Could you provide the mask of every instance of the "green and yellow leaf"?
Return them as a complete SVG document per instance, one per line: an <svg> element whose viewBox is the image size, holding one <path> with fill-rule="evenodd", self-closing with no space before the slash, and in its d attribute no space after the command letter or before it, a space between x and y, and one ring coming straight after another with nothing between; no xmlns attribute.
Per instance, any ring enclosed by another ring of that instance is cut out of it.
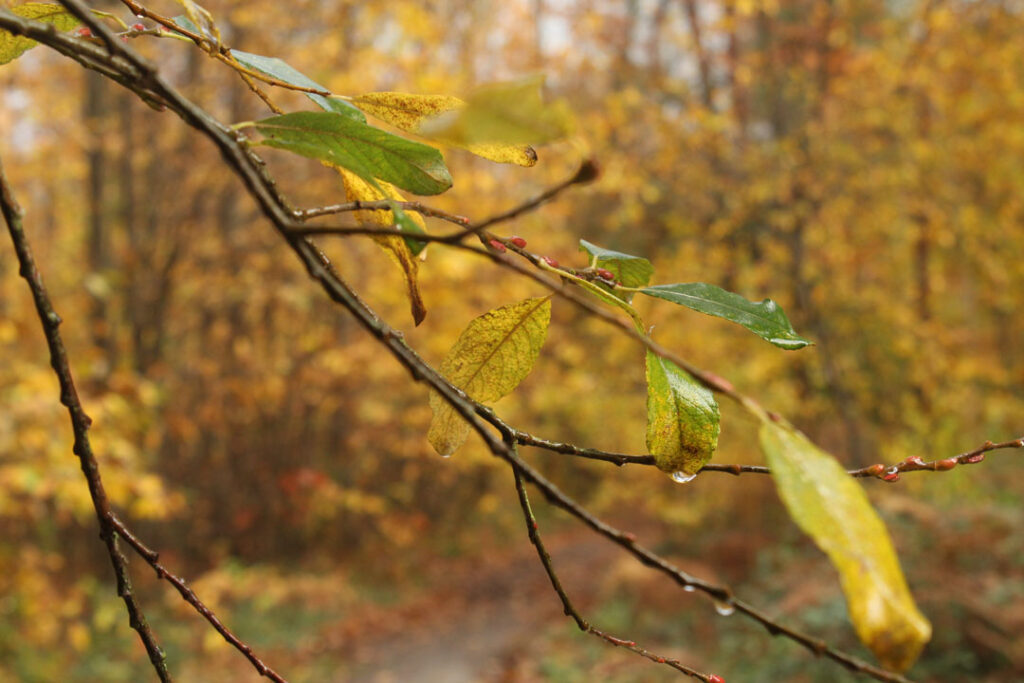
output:
<svg viewBox="0 0 1024 683"><path fill-rule="evenodd" d="M510 82L493 84L481 87L469 95L464 106L451 112L435 116L420 123L419 134L462 146L494 143L511 144L541 144L565 137L571 129L571 118L563 103L548 104L543 101L541 90L544 78L537 76Z"/></svg>
<svg viewBox="0 0 1024 683"><path fill-rule="evenodd" d="M12 13L21 17L54 25L58 31L67 31L77 26L80 22L77 18L67 12L59 3L26 3L9 8ZM36 41L20 36L16 36L6 31L0 30L0 65L5 64L12 61L36 45Z"/></svg>
<svg viewBox="0 0 1024 683"><path fill-rule="evenodd" d="M672 474L681 473L683 477L696 474L711 458L717 447L720 417L717 403L712 392L675 364L648 351L646 361L646 373L648 388L648 403L647 446L659 469Z"/></svg>
<svg viewBox="0 0 1024 683"><path fill-rule="evenodd" d="M373 238L401 269L406 285L410 302L412 316L417 327L426 316L426 309L422 300L418 285L418 262L402 237L397 233L393 235L374 235ZM341 174L345 188L347 201L376 201L384 199L403 200L402 195L393 187L386 183L378 183L380 190L371 185L355 174L339 167L333 167ZM392 211L365 210L354 212L354 217L360 224L368 226L386 227L394 224L395 220ZM406 216L419 227L421 231L425 231L425 225L421 216L412 212Z"/></svg>
<svg viewBox="0 0 1024 683"><path fill-rule="evenodd" d="M884 666L899 671L909 669L931 636L931 626L917 608L911 595L887 530L871 505L863 489L830 454L824 452L791 427L765 421L760 430L760 440L781 499L795 522L827 555L839 573L852 622L859 637Z"/></svg>
<svg viewBox="0 0 1024 683"><path fill-rule="evenodd" d="M586 252L593 258L594 266L607 269L613 274L618 282L627 287L634 288L646 287L654 273L654 268L648 259L604 248L580 238L580 250ZM631 302L635 292L607 289L617 297L627 302Z"/></svg>
<svg viewBox="0 0 1024 683"><path fill-rule="evenodd" d="M470 322L444 360L439 369L442 375L476 401L483 402L496 401L511 392L532 370L545 340L551 312L550 296L530 299L492 310ZM440 455L449 456L465 442L470 426L437 392L431 392L430 399L433 417L428 434L429 443Z"/></svg>
<svg viewBox="0 0 1024 683"><path fill-rule="evenodd" d="M376 178L416 194L425 195L439 194L452 186L452 180L439 151L432 147L400 137L361 122L343 114L307 111L290 113L261 120L252 124L264 137L260 144L285 150L345 168L371 183Z"/></svg>
<svg viewBox="0 0 1024 683"><path fill-rule="evenodd" d="M373 92L353 98L352 103L367 113L404 131L420 135L423 122L441 116L453 116L466 107L466 102L456 97L445 95L423 95L394 92ZM428 136L446 144L463 148L478 156L499 163L509 163L527 167L535 165L537 160L536 152L527 144L509 144L493 141L467 144L437 136Z"/></svg>

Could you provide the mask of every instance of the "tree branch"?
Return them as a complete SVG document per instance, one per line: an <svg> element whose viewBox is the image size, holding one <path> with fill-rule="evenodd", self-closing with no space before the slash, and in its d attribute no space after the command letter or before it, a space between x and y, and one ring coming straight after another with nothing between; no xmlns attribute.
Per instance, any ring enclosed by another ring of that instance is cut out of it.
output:
<svg viewBox="0 0 1024 683"><path fill-rule="evenodd" d="M537 521L532 511L522 478L518 471L513 469L516 490L526 523L529 540L536 548L539 558L556 594L562 602L564 613L574 620L580 630L596 636L617 647L624 647L657 663L665 664L689 676L708 683L721 679L715 676L701 673L684 665L678 660L657 655L637 645L635 641L617 638L600 630L588 623L574 606L561 584L550 557L540 537Z"/></svg>
<svg viewBox="0 0 1024 683"><path fill-rule="evenodd" d="M866 674L882 681L905 682L906 677L877 667L829 646L822 641L783 626L747 603L734 598L730 589L703 581L687 574L659 556L637 544L633 536L608 525L588 512L520 458L502 439L512 439L512 434L503 432L500 440L481 417L489 412L465 398L465 394L442 377L406 344L401 334L379 318L337 274L325 256L306 238L291 233L295 226L292 210L278 192L259 159L242 142L243 138L231 132L171 87L157 73L138 82L135 69L124 70L114 56L100 66L118 77L114 79L144 97L155 97L163 101L189 125L211 139L224 155L226 162L240 178L251 196L305 266L311 278L318 282L330 298L341 305L408 370L415 380L424 382L437 392L470 424L494 455L505 461L524 480L538 487L551 503L565 510L596 532L621 546L645 564L671 577L682 586L690 586L721 602L731 604L737 611L762 624L774 635L782 635L802 644L813 652L833 660L853 671ZM716 376L693 369L701 381L731 396L749 401ZM8 13L0 12L0 26L19 32L24 23L10 20ZM675 360L675 355L637 334L655 352ZM62 51L60 43L41 31L37 39ZM79 0L62 0L62 4L80 6ZM689 371L692 366L683 361L680 365ZM618 324L623 322L600 310ZM754 403L758 411L769 414Z"/></svg>
<svg viewBox="0 0 1024 683"><path fill-rule="evenodd" d="M64 344L58 328L62 321L54 309L35 261L22 222L22 212L14 197L0 163L0 206L18 258L20 274L28 284L50 353L50 362L60 384L60 401L68 410L74 436L73 452L79 459L100 528L100 536L105 545L115 573L118 593L125 603L131 627L136 631L160 680L166 683L173 680L167 667L165 655L158 645L133 592L126 558L119 549L110 506L88 435L88 430L92 421L82 407L73 378Z"/></svg>

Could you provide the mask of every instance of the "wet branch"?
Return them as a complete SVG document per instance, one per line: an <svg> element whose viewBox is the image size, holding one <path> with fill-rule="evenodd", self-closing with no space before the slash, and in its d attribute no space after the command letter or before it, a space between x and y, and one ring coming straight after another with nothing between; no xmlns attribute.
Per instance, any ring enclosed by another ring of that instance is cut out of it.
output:
<svg viewBox="0 0 1024 683"><path fill-rule="evenodd" d="M885 681L903 683L908 679L835 649L820 640L786 627L732 594L728 587L709 583L688 574L638 543L633 535L612 527L594 516L518 456L509 443L517 441L515 431L495 418L493 412L470 400L408 346L399 332L386 323L338 276L328 259L307 237L295 233L295 215L266 172L261 160L245 145L242 136L231 132L165 82L159 75L136 67L135 59L109 55L82 41L66 41L36 22L26 22L0 10L0 27L34 38L121 83L147 101L162 102L188 124L212 141L223 154L225 162L242 181L250 195L325 293L344 308L408 371L415 381L425 383L453 407L473 428L494 455L510 465L519 481L535 485L550 503L564 510L597 533L615 543L644 564L672 578L677 584L698 590L765 626L771 634L784 636L849 669ZM737 393L726 381L694 368L684 361L676 363L712 388L743 402L752 400ZM676 356L641 335L634 335L655 352L676 362ZM625 323L588 301L583 308L620 325ZM477 225L479 230L499 220L508 220L515 216L508 212ZM65 6L83 9L78 0L62 0ZM580 303L583 299L574 294L561 294ZM496 254L487 254L495 261L506 260ZM541 283L549 280L530 272ZM517 263L515 269L529 270Z"/></svg>
<svg viewBox="0 0 1024 683"><path fill-rule="evenodd" d="M564 613L574 620L580 630L596 636L617 647L624 647L657 663L665 664L689 676L708 683L715 683L722 680L719 677L699 672L683 664L679 660L663 657L637 645L635 641L617 638L589 624L575 607L562 586L549 555L540 537L538 524L531 508L523 480L518 471L513 470L515 486L526 523L529 540L535 547L543 567L551 583L563 606Z"/></svg>
<svg viewBox="0 0 1024 683"><path fill-rule="evenodd" d="M16 201L0 164L0 205L19 263L19 272L28 284L49 349L51 365L58 379L60 387L60 401L68 410L74 436L73 452L79 459L100 528L100 536L105 545L115 573L118 593L125 603L131 627L136 631L160 680L166 682L173 680L166 663L165 655L158 645L155 637L133 592L127 560L120 551L111 508L102 481L98 464L87 433L92 421L85 412L80 401L59 327L62 321L54 309L35 261L22 222L23 213Z"/></svg>

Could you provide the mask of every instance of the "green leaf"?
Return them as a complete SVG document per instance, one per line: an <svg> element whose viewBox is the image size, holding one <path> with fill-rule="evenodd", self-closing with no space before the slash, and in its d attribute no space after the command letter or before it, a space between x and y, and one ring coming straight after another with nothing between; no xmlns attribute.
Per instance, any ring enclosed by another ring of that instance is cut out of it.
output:
<svg viewBox="0 0 1024 683"><path fill-rule="evenodd" d="M481 87L468 96L463 107L436 116L421 122L417 131L422 135L462 146L499 143L506 144L535 144L548 142L565 137L571 129L571 116L563 103L545 104L541 92L544 77L536 76L512 82L492 84Z"/></svg>
<svg viewBox="0 0 1024 683"><path fill-rule="evenodd" d="M673 474L673 478L685 481L700 470L711 458L717 447L720 417L717 403L711 391L702 385L675 364L648 351L646 359L646 373L648 388L648 402L647 447L660 470Z"/></svg>
<svg viewBox="0 0 1024 683"><path fill-rule="evenodd" d="M352 103L367 113L404 131L419 135L421 124L433 117L459 111L466 106L466 102L456 97L447 95L424 95L396 92L372 92L353 98ZM528 145L505 144L493 142L489 143L466 144L441 138L436 138L441 142L464 148L476 155L500 163L509 163L527 167L535 165L537 161L536 152Z"/></svg>
<svg viewBox="0 0 1024 683"><path fill-rule="evenodd" d="M851 620L860 639L886 667L902 672L912 664L931 635L931 626L914 603L886 528L873 509L862 487L829 455L792 428L765 421L760 428L760 440L780 496L793 520L827 555L839 573Z"/></svg>
<svg viewBox="0 0 1024 683"><path fill-rule="evenodd" d="M722 318L741 325L776 346L789 350L799 349L814 343L796 334L782 309L771 298L758 302L752 302L736 294L710 284L697 282L650 286L640 290L643 294L672 302L706 314Z"/></svg>
<svg viewBox="0 0 1024 683"><path fill-rule="evenodd" d="M30 19L53 25L59 31L68 31L80 23L78 19L66 11L59 3L26 3L9 9L12 13L23 18ZM6 31L0 30L0 65L5 64L12 61L37 44L36 42L23 36L16 36Z"/></svg>
<svg viewBox="0 0 1024 683"><path fill-rule="evenodd" d="M580 249L595 258L595 267L604 268L612 272L616 280L626 287L637 288L645 287L649 283L654 271L653 265L645 258L602 248L581 238L580 243ZM635 292L619 290L613 290L609 289L614 295L627 302L631 302Z"/></svg>
<svg viewBox="0 0 1024 683"><path fill-rule="evenodd" d="M495 309L471 321L441 364L439 371L454 385L462 389L470 398L480 402L496 401L511 392L532 370L546 337L551 308L550 297L530 299ZM449 456L465 442L470 426L437 392L431 392L430 400L433 416L428 435L429 442L440 455Z"/></svg>
<svg viewBox="0 0 1024 683"><path fill-rule="evenodd" d="M271 77L296 86L328 90L307 76L280 59L253 54L233 49L230 54L242 65ZM345 115L361 122L365 123L365 116L355 107L342 99L330 98L314 93L305 93L309 99L325 110Z"/></svg>
<svg viewBox="0 0 1024 683"><path fill-rule="evenodd" d="M377 178L419 195L439 194L452 186L452 180L439 151L432 147L405 139L333 112L294 112L254 122L255 127L266 138L259 144L286 150L348 169L368 181Z"/></svg>

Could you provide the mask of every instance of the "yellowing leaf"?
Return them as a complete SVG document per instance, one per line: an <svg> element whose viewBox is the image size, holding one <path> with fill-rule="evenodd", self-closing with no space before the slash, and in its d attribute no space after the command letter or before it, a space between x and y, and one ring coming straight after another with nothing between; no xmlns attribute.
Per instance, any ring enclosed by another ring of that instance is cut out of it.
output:
<svg viewBox="0 0 1024 683"><path fill-rule="evenodd" d="M677 479L692 478L711 458L716 448L719 431L719 410L712 392L675 364L648 351L647 356L648 409L647 446L659 469L672 474Z"/></svg>
<svg viewBox="0 0 1024 683"><path fill-rule="evenodd" d="M460 146L497 143L506 144L533 144L549 142L564 137L571 128L570 116L563 103L546 104L541 97L542 77L533 77L514 82L494 84L479 88L467 98L465 106L448 113L437 115L420 123L418 133Z"/></svg>
<svg viewBox="0 0 1024 683"><path fill-rule="evenodd" d="M26 3L10 8L12 13L21 17L54 25L58 31L68 31L80 23L78 19L66 11L59 3ZM22 36L16 36L0 29L0 65L8 63L36 45L36 41L31 40Z"/></svg>
<svg viewBox="0 0 1024 683"><path fill-rule="evenodd" d="M420 324L427 314L418 287L418 261L411 252L404 239L396 233L396 235L374 235L373 239L388 253L402 271L408 291L413 319L416 325ZM339 167L333 166L342 176L348 201L375 201L386 199L403 200L402 195L392 186L382 181L378 181L381 191L371 185L357 175ZM391 211L364 210L354 212L356 220L362 225L384 227L393 225L395 221ZM422 217L415 213L407 213L408 218L425 232L425 225Z"/></svg>
<svg viewBox="0 0 1024 683"><path fill-rule="evenodd" d="M353 98L352 103L365 112L404 131L416 134L420 133L421 123L439 116L455 116L467 103L456 97L445 95L423 95L394 92L374 92ZM527 167L535 165L537 160L536 152L527 144L506 144L491 141L487 142L466 143L433 136L441 142L464 148L476 155L500 163L509 163Z"/></svg>
<svg viewBox="0 0 1024 683"><path fill-rule="evenodd" d="M425 119L464 107L465 102L456 97L445 95L424 95L395 92L372 92L353 98L352 103L365 112L406 132L416 133L420 125Z"/></svg>
<svg viewBox="0 0 1024 683"><path fill-rule="evenodd" d="M900 671L907 669L916 659L931 635L931 626L917 608L910 593L886 528L875 512L861 486L829 455L792 428L765 421L760 430L760 440L780 496L794 522L827 554L839 573L852 622L860 639L886 667Z"/></svg>
<svg viewBox="0 0 1024 683"><path fill-rule="evenodd" d="M532 167L537 163L538 157L536 152L530 145L513 145L494 143L477 143L464 145L465 149L475 155L493 162L514 164L525 167Z"/></svg>
<svg viewBox="0 0 1024 683"><path fill-rule="evenodd" d="M551 308L550 297L530 299L495 309L471 321L439 367L442 375L476 401L485 402L498 400L508 394L528 375L535 363L546 337ZM443 456L449 456L462 445L468 436L469 425L437 392L431 392L429 403L434 413L427 438L436 451Z"/></svg>

